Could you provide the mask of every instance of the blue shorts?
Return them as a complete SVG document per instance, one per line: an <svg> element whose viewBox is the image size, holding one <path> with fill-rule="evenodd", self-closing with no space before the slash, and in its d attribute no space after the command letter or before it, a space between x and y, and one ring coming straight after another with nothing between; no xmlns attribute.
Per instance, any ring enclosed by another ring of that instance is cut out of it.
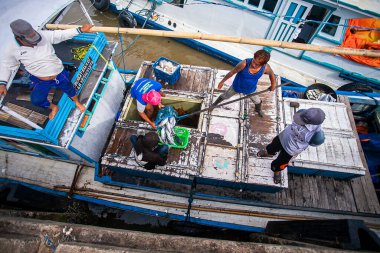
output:
<svg viewBox="0 0 380 253"><path fill-rule="evenodd" d="M73 86L70 80L69 73L64 69L55 79L46 81L40 79L32 75L30 76L31 84L31 100L32 104L38 106L46 108L50 107L50 103L47 99L48 94L52 87L56 87L60 89L67 94L70 98L76 96L76 90Z"/></svg>

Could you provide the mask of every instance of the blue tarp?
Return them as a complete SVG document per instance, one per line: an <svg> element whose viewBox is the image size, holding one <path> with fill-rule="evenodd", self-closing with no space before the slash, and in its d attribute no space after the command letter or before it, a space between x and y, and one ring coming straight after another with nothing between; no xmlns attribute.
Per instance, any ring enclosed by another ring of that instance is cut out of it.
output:
<svg viewBox="0 0 380 253"><path fill-rule="evenodd" d="M365 154L372 180L375 185L375 188L380 188L380 138L380 134L360 134L359 136L361 141L362 147Z"/></svg>
<svg viewBox="0 0 380 253"><path fill-rule="evenodd" d="M160 125L158 124L163 120L167 118L175 117L176 119L178 116L178 114L176 110L171 106L166 106L164 107L158 111L155 122L156 125Z"/></svg>

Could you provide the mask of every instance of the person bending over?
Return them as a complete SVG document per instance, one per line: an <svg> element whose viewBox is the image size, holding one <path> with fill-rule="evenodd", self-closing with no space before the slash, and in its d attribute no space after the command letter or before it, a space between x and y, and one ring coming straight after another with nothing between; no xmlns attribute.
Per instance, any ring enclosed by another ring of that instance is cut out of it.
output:
<svg viewBox="0 0 380 253"><path fill-rule="evenodd" d="M154 110L154 106L158 106L159 110L165 106L161 102L161 97L166 95L162 91L161 93L162 86L159 82L146 78L142 78L137 80L134 84L131 89L131 94L132 98L136 99L137 103L137 109L140 116L143 119L148 123L155 129L157 128L155 124L151 118L153 114Z"/></svg>
<svg viewBox="0 0 380 253"><path fill-rule="evenodd" d="M135 159L138 164L148 170L152 170L155 169L156 165L163 166L166 164L167 156L170 148L166 145L159 145L159 138L156 132L150 132L145 135L138 135L140 136L133 135L129 138L132 143L133 147L135 151Z"/></svg>

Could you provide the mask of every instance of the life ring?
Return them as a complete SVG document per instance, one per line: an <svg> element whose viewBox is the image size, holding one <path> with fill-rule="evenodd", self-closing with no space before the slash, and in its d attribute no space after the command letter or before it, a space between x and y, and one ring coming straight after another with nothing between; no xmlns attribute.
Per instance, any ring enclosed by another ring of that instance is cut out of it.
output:
<svg viewBox="0 0 380 253"><path fill-rule="evenodd" d="M119 14L119 23L121 27L134 28L137 26L137 23L135 19L131 13L131 12L125 10Z"/></svg>
<svg viewBox="0 0 380 253"><path fill-rule="evenodd" d="M107 11L109 9L110 1L111 0L91 0L91 2L96 9L100 11Z"/></svg>

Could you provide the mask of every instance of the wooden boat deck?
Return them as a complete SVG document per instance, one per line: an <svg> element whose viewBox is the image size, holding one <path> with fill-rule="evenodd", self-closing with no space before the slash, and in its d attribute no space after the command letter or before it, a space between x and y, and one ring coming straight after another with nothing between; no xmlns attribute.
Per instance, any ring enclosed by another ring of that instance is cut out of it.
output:
<svg viewBox="0 0 380 253"><path fill-rule="evenodd" d="M212 111L211 116L207 114L201 114L202 132L191 128L191 138L189 142L189 147L185 150L171 149L167 166L154 170L153 174L149 172L152 179L138 179L146 171L135 163L132 149L129 139L130 135L152 131L145 123L136 121L119 122L103 157L102 164L112 167L131 169L127 177L123 175L122 170L113 170L111 176L115 181L124 182L138 182L138 184L159 188L186 192L190 189L185 186L181 188L176 183L159 180L153 175L161 175L177 177L179 182L190 180L193 176L218 177L222 180L229 180L241 183L241 188L245 190L244 183L255 184L267 181L271 185L272 175L269 169L270 159L256 159L256 152L265 146L285 125L287 118L279 114L282 109L283 104L277 102L280 94L266 93L262 96L265 114L264 118L257 118L251 101L239 102ZM361 146L357 143L357 149L350 147L351 156L356 159L350 159L351 163L361 165L361 173L365 176L347 180L341 180L305 171L307 175L289 174L285 173L283 190L275 193L234 189L209 185L201 180L197 188L197 192L211 195L215 195L237 199L260 201L283 206L341 211L380 214L380 207L370 178ZM191 71L183 72L177 86L170 87L178 93L189 97L193 96L187 92L199 92L200 96L207 96L207 88L211 94L202 106L206 108L217 95L215 89L210 91L210 87L215 87L226 71L212 71L204 68L199 71L199 76ZM338 125L326 130L331 132L334 127L349 130L356 142L356 131L348 101L345 97L339 97L340 102L347 106L340 107L347 111L349 126ZM137 75L141 77L154 78L151 65L145 62ZM221 172L213 168L216 162L220 167L225 166L222 160L218 161L219 158L231 159L233 168ZM225 137L227 132L232 130L239 130L240 139L229 139ZM293 166L297 168L302 167L301 162L306 159L302 158L293 160ZM269 86L268 80L263 79L259 85L259 90ZM237 128L220 128L221 125L235 125L241 125ZM183 80L192 84L188 88ZM218 124L227 119L228 124ZM168 88L164 86L165 91L172 93ZM345 162L348 153L341 160ZM207 148L212 151L202 153ZM214 165L209 165L210 161L214 161ZM246 124L239 124L242 120ZM342 147L346 144L341 142Z"/></svg>

